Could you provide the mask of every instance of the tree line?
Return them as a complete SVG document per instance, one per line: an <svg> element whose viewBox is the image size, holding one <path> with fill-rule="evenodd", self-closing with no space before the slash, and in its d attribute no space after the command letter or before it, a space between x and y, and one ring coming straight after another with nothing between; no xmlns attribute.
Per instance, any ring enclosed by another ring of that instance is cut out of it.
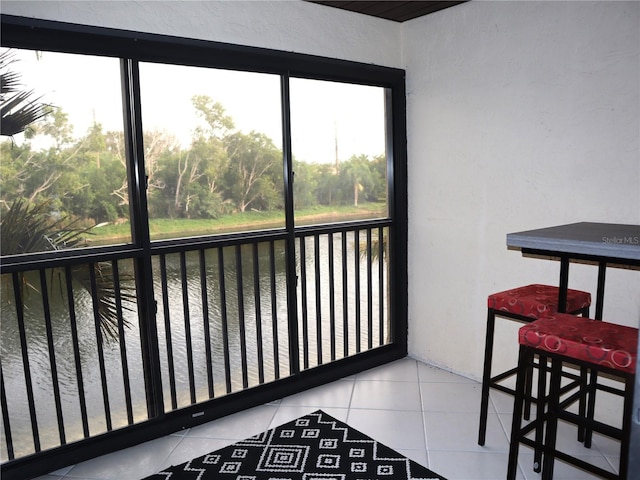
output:
<svg viewBox="0 0 640 480"><path fill-rule="evenodd" d="M149 218L213 218L236 212L282 210L284 205L282 152L266 134L254 131L246 133L236 129L233 121L221 104L206 96L200 95L192 97L193 109L205 122L193 132L189 147L184 147L173 135L160 131L145 131L143 139ZM128 218L129 194L127 183L125 138L121 131L105 131L100 123L94 121L82 137L76 138L67 113L60 108L49 108L46 116L24 131L25 141L19 145L9 138L2 141L0 168L0 209L4 214L18 198L32 204L47 202L54 216L76 219L86 226ZM296 208L305 208L317 205L356 205L360 202L386 202L386 160L383 154L370 159L367 155L356 155L345 161L329 164L315 164L294 160L294 200ZM38 147L39 141L44 139L47 147Z"/></svg>

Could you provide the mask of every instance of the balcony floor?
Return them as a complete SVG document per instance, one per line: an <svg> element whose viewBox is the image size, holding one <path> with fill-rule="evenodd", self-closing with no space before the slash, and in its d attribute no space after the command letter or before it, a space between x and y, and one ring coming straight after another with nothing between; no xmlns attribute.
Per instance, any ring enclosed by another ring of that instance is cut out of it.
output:
<svg viewBox="0 0 640 480"><path fill-rule="evenodd" d="M406 358L320 387L136 446L59 470L36 480L133 480L142 478L173 464L178 464L243 439L321 408L329 414L452 480L500 479L505 478L512 404L512 397L496 392L491 393L486 446L481 447L476 444L480 401L480 383L430 366L410 358ZM575 445L573 454L607 469L617 466L620 444L596 435L591 450L584 449L575 439L572 432L560 430L558 445ZM538 479L539 475L531 470L533 455L530 449L522 447L518 479ZM588 474L557 462L554 478L558 480L592 478Z"/></svg>

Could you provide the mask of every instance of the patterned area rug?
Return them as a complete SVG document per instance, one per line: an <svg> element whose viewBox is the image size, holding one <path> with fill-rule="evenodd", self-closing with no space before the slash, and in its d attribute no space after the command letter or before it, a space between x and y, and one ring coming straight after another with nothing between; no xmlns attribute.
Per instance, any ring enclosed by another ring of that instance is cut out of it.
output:
<svg viewBox="0 0 640 480"><path fill-rule="evenodd" d="M217 479L250 480L384 480L445 480L444 478L319 410L310 414L227 447L165 470L149 477L144 480L200 480Z"/></svg>

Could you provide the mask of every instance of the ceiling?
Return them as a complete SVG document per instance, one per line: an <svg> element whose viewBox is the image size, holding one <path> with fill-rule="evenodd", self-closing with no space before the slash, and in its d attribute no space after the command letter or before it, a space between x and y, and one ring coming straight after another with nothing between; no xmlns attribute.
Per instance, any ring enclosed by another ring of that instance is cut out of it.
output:
<svg viewBox="0 0 640 480"><path fill-rule="evenodd" d="M470 0L454 1L351 1L340 1L306 0L314 3L382 18L398 22L402 22L442 10L465 2Z"/></svg>

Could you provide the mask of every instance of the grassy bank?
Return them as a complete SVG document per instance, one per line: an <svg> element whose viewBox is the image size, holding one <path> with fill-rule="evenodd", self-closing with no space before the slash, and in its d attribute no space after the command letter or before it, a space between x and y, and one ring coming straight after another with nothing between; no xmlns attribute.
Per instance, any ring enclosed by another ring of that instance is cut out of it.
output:
<svg viewBox="0 0 640 480"><path fill-rule="evenodd" d="M153 239L194 236L215 233L225 233L244 230L253 230L284 227L285 220L284 213L279 211L263 212L250 211L221 216L216 219L150 219L150 233ZM318 206L307 209L297 210L295 216L297 225L306 225L316 223L328 223L366 218L376 218L386 216L386 205L382 203L368 203L357 206ZM126 221L118 224L110 224L93 228L87 240L97 244L127 242L130 237L130 223Z"/></svg>

